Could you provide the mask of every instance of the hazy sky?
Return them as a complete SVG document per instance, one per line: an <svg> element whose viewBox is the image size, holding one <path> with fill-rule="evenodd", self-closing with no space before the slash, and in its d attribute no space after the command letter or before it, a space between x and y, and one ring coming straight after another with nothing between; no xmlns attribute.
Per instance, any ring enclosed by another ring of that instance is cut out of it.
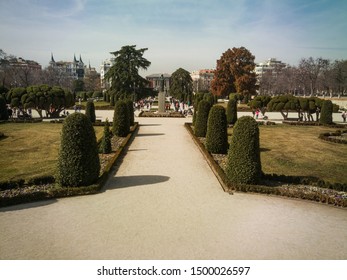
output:
<svg viewBox="0 0 347 280"><path fill-rule="evenodd" d="M8 54L37 61L44 67L48 65L52 51L56 61L72 61L74 54L81 55L84 62L89 63L99 71L99 66L103 60L111 57L110 52L118 50L125 45L137 45L137 48L148 48L144 56L152 63L146 74L166 72L171 73L180 67L189 71L206 68L215 68L217 59L229 48L245 46L256 58L257 63L273 57L296 66L301 58L318 57L333 59L347 59L347 0L131 0L0 0L0 48Z"/></svg>

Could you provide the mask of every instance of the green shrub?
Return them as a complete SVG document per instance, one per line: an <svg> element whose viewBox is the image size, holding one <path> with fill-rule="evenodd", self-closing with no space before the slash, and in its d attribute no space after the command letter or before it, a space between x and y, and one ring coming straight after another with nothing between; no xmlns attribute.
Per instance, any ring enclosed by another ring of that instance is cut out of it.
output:
<svg viewBox="0 0 347 280"><path fill-rule="evenodd" d="M107 119L104 127L103 136L100 146L100 150L99 151L104 154L108 154L112 152L111 139L111 135L109 127L109 123Z"/></svg>
<svg viewBox="0 0 347 280"><path fill-rule="evenodd" d="M207 128L207 124L209 112L211 108L211 106L209 102L205 100L201 100L198 105L198 109L196 118L195 123L194 132L197 137L204 137L206 136Z"/></svg>
<svg viewBox="0 0 347 280"><path fill-rule="evenodd" d="M0 95L0 120L8 120L9 117L7 108L5 99Z"/></svg>
<svg viewBox="0 0 347 280"><path fill-rule="evenodd" d="M331 124L333 123L332 119L333 107L333 103L329 100L324 100L322 104L320 120L319 119L320 124Z"/></svg>
<svg viewBox="0 0 347 280"><path fill-rule="evenodd" d="M100 169L100 164L95 133L91 122L88 117L81 113L74 113L67 117L64 122L61 135L61 142L58 161L56 180L58 184L62 186L75 187L91 185L97 181Z"/></svg>
<svg viewBox="0 0 347 280"><path fill-rule="evenodd" d="M120 100L116 102L114 111L113 126L112 130L114 135L121 137L126 137L128 134L130 130L130 123L129 112L128 107L125 101Z"/></svg>
<svg viewBox="0 0 347 280"><path fill-rule="evenodd" d="M226 169L226 173L229 180L234 183L241 184L257 184L260 180L262 171L261 170L260 152L259 141L259 129L256 121L251 116L244 116L239 118L234 127L228 155L228 161Z"/></svg>
<svg viewBox="0 0 347 280"><path fill-rule="evenodd" d="M211 107L212 106L215 104L215 98L213 94L209 92L208 93L204 93L203 100L205 100L209 102Z"/></svg>
<svg viewBox="0 0 347 280"><path fill-rule="evenodd" d="M228 100L227 109L227 123L230 124L235 124L237 120L237 102L236 98L235 98Z"/></svg>
<svg viewBox="0 0 347 280"><path fill-rule="evenodd" d="M95 123L96 119L95 110L94 102L92 101L88 101L86 105L86 109L85 114L89 119L92 123Z"/></svg>
<svg viewBox="0 0 347 280"><path fill-rule="evenodd" d="M227 154L228 145L227 126L227 122L225 110L222 106L217 105L212 107L209 113L207 129L206 140L206 147L209 152L219 154Z"/></svg>
<svg viewBox="0 0 347 280"><path fill-rule="evenodd" d="M134 124L134 108L133 101L129 99L126 101L128 108L129 114L129 118L130 126L133 126Z"/></svg>

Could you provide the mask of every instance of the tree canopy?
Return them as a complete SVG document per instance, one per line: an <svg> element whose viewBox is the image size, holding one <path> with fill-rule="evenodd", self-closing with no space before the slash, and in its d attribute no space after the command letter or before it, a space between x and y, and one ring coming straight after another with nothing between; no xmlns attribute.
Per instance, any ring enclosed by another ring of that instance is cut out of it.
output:
<svg viewBox="0 0 347 280"><path fill-rule="evenodd" d="M123 46L120 50L110 53L115 56L113 65L106 74L105 77L111 84L111 91L116 97L116 99L123 98L127 97L130 98L132 94L135 94L145 88L148 82L145 78L141 77L138 73L140 69L146 70L151 64L147 59L143 57L144 53L149 48L136 49L136 45L126 45L128 46Z"/></svg>
<svg viewBox="0 0 347 280"><path fill-rule="evenodd" d="M183 101L192 102L193 86L193 82L189 72L182 68L178 68L171 76L170 95L171 95L176 98Z"/></svg>
<svg viewBox="0 0 347 280"><path fill-rule="evenodd" d="M211 87L213 95L222 96L226 96L233 92L237 92L243 95L248 95L256 93L256 75L253 70L255 69L254 55L252 55L250 51L243 47L237 48L228 49L228 50L222 54L221 58L217 60L217 64L215 73L214 78L211 83Z"/></svg>
<svg viewBox="0 0 347 280"><path fill-rule="evenodd" d="M46 116L53 117L58 117L62 111L75 104L74 99L72 93L57 86L53 87L46 85L37 85L24 88L13 88L5 94L6 100L12 107L19 108L28 109L30 108L36 110L42 118L42 111L46 111Z"/></svg>

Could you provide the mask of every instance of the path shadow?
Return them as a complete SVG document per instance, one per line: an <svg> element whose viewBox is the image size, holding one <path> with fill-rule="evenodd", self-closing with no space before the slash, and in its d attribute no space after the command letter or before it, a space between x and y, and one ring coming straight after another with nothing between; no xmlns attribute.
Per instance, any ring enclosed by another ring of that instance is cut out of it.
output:
<svg viewBox="0 0 347 280"><path fill-rule="evenodd" d="M166 134L163 133L140 133L135 136L137 137L144 137L157 136L161 136Z"/></svg>
<svg viewBox="0 0 347 280"><path fill-rule="evenodd" d="M57 199L53 198L52 199L48 199L44 200L30 202L8 206L1 208L0 207L0 212L4 212L15 211L23 210L33 208L40 207L52 204L57 202Z"/></svg>
<svg viewBox="0 0 347 280"><path fill-rule="evenodd" d="M161 124L140 124L140 128L142 126L161 126Z"/></svg>
<svg viewBox="0 0 347 280"><path fill-rule="evenodd" d="M131 187L135 187L147 185L151 185L160 183L168 181L171 178L167 176L155 175L136 175L134 176L116 176L112 178L110 178L107 184L107 186L105 186L104 191L109 190L119 189Z"/></svg>
<svg viewBox="0 0 347 280"><path fill-rule="evenodd" d="M260 152L267 152L272 150L268 148L260 148Z"/></svg>
<svg viewBox="0 0 347 280"><path fill-rule="evenodd" d="M149 149L144 149L141 148L137 149L130 149L126 150L129 152L138 151L146 151Z"/></svg>

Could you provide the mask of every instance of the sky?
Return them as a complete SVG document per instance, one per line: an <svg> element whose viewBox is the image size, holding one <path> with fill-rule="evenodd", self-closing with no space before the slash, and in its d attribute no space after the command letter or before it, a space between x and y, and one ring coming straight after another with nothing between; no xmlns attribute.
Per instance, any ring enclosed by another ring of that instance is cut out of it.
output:
<svg viewBox="0 0 347 280"><path fill-rule="evenodd" d="M291 65L298 65L301 58L347 59L347 0L192 0L19 0L0 0L0 48L6 53L38 62L44 67L48 66L52 52L56 61L72 61L74 55L98 70L103 60L113 57L110 53L118 50L124 45L134 45L138 48L148 48L144 55L152 64L144 74L163 73L171 73L181 67L189 71L201 69L211 69L216 67L216 62L227 49L235 47L245 47L254 55L256 62L262 62L270 58L275 58Z"/></svg>

